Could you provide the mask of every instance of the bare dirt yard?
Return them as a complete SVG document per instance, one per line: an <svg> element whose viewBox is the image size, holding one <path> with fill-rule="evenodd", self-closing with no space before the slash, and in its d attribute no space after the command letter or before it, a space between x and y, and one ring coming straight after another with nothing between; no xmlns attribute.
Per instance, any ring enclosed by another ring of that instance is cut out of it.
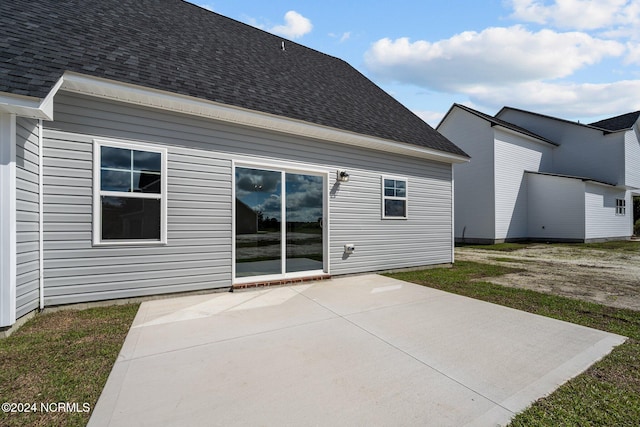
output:
<svg viewBox="0 0 640 427"><path fill-rule="evenodd" d="M640 310L640 245L629 250L594 248L581 245L532 244L507 252L488 249L481 246L468 246L456 248L456 260L474 261L513 267L523 271L492 278L482 278L500 285L523 288L595 302L615 307Z"/></svg>

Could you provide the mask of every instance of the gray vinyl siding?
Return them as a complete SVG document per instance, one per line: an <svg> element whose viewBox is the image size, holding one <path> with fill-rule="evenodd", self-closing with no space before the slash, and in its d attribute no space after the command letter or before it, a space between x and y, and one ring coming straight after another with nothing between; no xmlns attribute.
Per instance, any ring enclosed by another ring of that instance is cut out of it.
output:
<svg viewBox="0 0 640 427"><path fill-rule="evenodd" d="M232 261L232 162L255 161L268 165L276 160L329 171L330 237L331 274L337 274L451 262L451 166L447 164L361 149L323 141L304 139L177 114L61 93L55 100L56 121L47 123L45 134L45 269L46 303L55 304L231 286ZM168 237L166 246L102 247L92 246L92 142L95 137L153 144L168 149ZM382 174L407 178L409 184L409 220L381 220L381 178ZM338 168L348 170L351 180L334 187L335 172ZM347 258L343 256L344 243L356 243L356 253Z"/></svg>
<svg viewBox="0 0 640 427"><path fill-rule="evenodd" d="M371 171L356 171L350 174L350 182L340 185L346 189L341 190L336 198L330 200L331 206L331 274L340 274L381 270L451 262L451 218L452 214L451 195L451 167L447 165L439 170L430 167L433 177L426 177L414 170L404 167L403 172L394 175L408 180L408 219L381 219L381 175ZM348 243L353 243L356 249L354 254L347 256L343 255L344 247Z"/></svg>
<svg viewBox="0 0 640 427"><path fill-rule="evenodd" d="M16 229L17 248L16 279L16 316L20 317L39 307L39 254L39 155L39 142L37 120L18 118L16 122Z"/></svg>
<svg viewBox="0 0 640 427"><path fill-rule="evenodd" d="M44 144L45 196L45 304L50 305L227 287L230 283L231 257L228 249L231 244L231 212L230 162L213 158L209 152L188 150L181 147L171 147L168 156L168 244L149 246L92 246L92 161L93 138L83 135L46 132Z"/></svg>

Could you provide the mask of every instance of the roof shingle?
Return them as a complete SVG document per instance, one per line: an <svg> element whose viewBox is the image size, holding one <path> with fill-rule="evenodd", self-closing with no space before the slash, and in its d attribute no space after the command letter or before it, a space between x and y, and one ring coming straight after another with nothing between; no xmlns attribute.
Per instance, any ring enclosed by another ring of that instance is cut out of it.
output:
<svg viewBox="0 0 640 427"><path fill-rule="evenodd" d="M489 122L492 126L497 125L511 130L555 146L558 146L559 144L524 128L511 123L493 116L483 113L479 111L463 105L455 103L452 107L457 107L481 118Z"/></svg>
<svg viewBox="0 0 640 427"><path fill-rule="evenodd" d="M0 3L0 92L44 98L65 70L195 97L362 134L416 145L466 157L465 153L344 61L290 41L281 50L281 38L180 0L9 0Z"/></svg>
<svg viewBox="0 0 640 427"><path fill-rule="evenodd" d="M640 111L628 113L611 118L595 122L590 124L591 126L610 131L618 131L632 128L637 121L640 116Z"/></svg>

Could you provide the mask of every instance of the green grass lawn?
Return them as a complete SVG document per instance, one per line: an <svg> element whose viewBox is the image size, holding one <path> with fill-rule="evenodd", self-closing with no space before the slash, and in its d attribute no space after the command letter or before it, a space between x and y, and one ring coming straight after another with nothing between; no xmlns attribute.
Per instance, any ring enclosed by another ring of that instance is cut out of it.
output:
<svg viewBox="0 0 640 427"><path fill-rule="evenodd" d="M585 372L562 386L549 396L538 401L513 419L511 426L640 426L640 312L613 308L597 304L526 290L506 287L486 282L480 279L520 271L513 268L469 262L457 262L453 268L441 268L419 271L390 274L395 278L494 303L630 337L627 341L602 360L595 364Z"/></svg>
<svg viewBox="0 0 640 427"><path fill-rule="evenodd" d="M32 413L10 413L0 412L0 426L85 426L91 413L82 411L88 407L93 410L138 309L138 304L124 305L89 309L80 311L65 310L39 315L30 320L11 336L0 341L0 403L10 402L24 404L37 404L30 410L37 409ZM59 402L66 402L77 405L78 412L69 413L54 411L47 413L42 410L40 404L55 404Z"/></svg>

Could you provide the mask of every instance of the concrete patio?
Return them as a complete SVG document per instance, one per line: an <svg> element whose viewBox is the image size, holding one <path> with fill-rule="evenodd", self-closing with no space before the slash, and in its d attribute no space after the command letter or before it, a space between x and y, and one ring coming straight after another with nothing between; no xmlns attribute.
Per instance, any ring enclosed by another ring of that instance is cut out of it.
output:
<svg viewBox="0 0 640 427"><path fill-rule="evenodd" d="M623 337L376 275L362 275L294 286L230 293L191 296L143 303L91 418L89 426L158 426L303 425L352 426L357 425L484 426L505 425L514 414L586 369L624 341Z"/></svg>

